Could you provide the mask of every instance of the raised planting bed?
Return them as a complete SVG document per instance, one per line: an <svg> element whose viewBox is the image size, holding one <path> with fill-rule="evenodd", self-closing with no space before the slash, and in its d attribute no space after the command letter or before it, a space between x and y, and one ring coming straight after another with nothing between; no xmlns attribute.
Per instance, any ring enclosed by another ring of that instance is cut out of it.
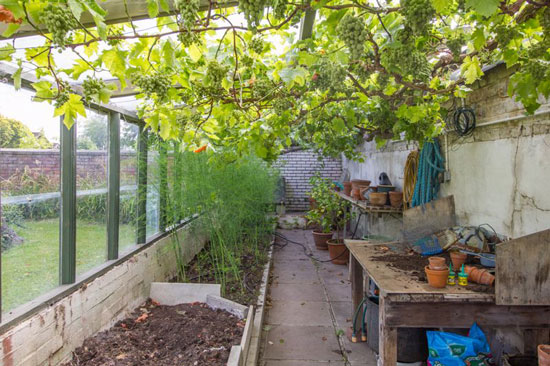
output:
<svg viewBox="0 0 550 366"><path fill-rule="evenodd" d="M83 345L76 349L70 362L65 363L64 366L119 366L142 365L161 366L184 365L241 366L245 364L252 335L254 320L254 309L231 301L220 296L221 285L208 284L152 283L150 298L146 303L134 310L130 317L118 322L111 328L85 340Z"/></svg>
<svg viewBox="0 0 550 366"><path fill-rule="evenodd" d="M65 363L64 366L127 366L134 365L149 366L200 365L226 365L229 358L232 346L240 343L245 325L243 320L226 311L212 309L205 303L182 304L171 306L160 305L150 299L136 310L127 318L118 322L111 328L85 340L82 346L76 349L70 362Z"/></svg>

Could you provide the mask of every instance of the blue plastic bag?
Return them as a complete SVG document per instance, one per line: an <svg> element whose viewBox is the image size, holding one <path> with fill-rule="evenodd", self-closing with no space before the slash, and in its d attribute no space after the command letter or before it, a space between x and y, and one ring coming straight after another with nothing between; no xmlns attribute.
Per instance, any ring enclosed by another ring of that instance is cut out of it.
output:
<svg viewBox="0 0 550 366"><path fill-rule="evenodd" d="M452 333L433 331L427 331L427 336L429 351L428 366L487 366L492 365L489 345L483 331L474 323L469 332L468 336L464 336Z"/></svg>

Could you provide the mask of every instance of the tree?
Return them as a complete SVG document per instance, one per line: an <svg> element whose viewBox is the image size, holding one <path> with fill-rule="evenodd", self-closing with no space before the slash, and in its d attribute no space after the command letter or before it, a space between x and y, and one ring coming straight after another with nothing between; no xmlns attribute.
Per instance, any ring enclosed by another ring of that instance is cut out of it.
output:
<svg viewBox="0 0 550 366"><path fill-rule="evenodd" d="M0 148L18 148L41 149L47 149L52 147L52 145L43 134L43 130L39 135L38 138L34 136L30 129L21 122L17 120L5 117L0 114Z"/></svg>
<svg viewBox="0 0 550 366"><path fill-rule="evenodd" d="M254 152L265 159L271 159L294 141L332 155L342 152L356 158L355 145L365 138L381 142L404 135L406 139L422 142L442 132L447 111L443 106L451 99L465 97L473 84L483 76L482 66L500 62L516 71L510 81L509 94L525 105L526 113L533 113L539 107L538 96L550 97L550 9L548 0L315 0L240 0L238 8L227 8L213 1L205 8L199 8L199 0L147 1L150 17L175 9L172 16L157 18L158 28L141 30L135 24L105 25L105 12L96 1L35 1L30 4L22 0L6 2L6 6L22 23L48 30L43 46L27 49L23 58L16 56L13 44L0 48L0 58L33 67L39 77L50 75L56 82L42 80L34 84L38 99L54 104L68 126L85 113L84 102L108 102L112 89L98 76L106 69L122 86L133 85L141 102L138 112L149 128L165 139L180 140L191 149L208 143L216 149L240 153ZM317 21L312 38L297 42L294 27L307 10L317 10ZM54 49L65 49L77 54L76 60L71 68L56 66ZM78 22L85 12L95 20L97 28L83 30ZM70 88L69 79L84 79L82 97ZM240 11L248 26L240 26L233 15ZM289 45L284 52L275 44ZM13 23L9 30L15 31L19 25Z"/></svg>
<svg viewBox="0 0 550 366"><path fill-rule="evenodd" d="M78 133L77 144L79 149L94 150L106 150L108 142L108 126L106 120L100 116L95 116L78 123Z"/></svg>

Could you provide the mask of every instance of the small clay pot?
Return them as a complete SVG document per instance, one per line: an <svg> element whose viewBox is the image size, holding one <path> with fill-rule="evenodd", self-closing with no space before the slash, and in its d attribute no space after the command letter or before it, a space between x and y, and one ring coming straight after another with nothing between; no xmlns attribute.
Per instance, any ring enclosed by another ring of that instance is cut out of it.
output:
<svg viewBox="0 0 550 366"><path fill-rule="evenodd" d="M366 180L354 179L350 181L352 185L352 190L353 188L357 188L360 186L370 186L371 181L370 180Z"/></svg>
<svg viewBox="0 0 550 366"><path fill-rule="evenodd" d="M351 182L347 181L349 182L343 182L344 189L343 192L345 195L350 196L351 194L352 185Z"/></svg>
<svg viewBox="0 0 550 366"><path fill-rule="evenodd" d="M537 346L537 350L538 348L538 358L539 366L550 366L550 345L546 345L542 344Z"/></svg>
<svg viewBox="0 0 550 366"><path fill-rule="evenodd" d="M324 250L328 250L328 248L327 241L331 239L332 239L333 233L334 232L327 233L312 231L314 242L317 249Z"/></svg>
<svg viewBox="0 0 550 366"><path fill-rule="evenodd" d="M433 270L428 267L430 266L425 266L425 270L427 278L429 285L435 288L445 288L446 286L449 273L449 269L448 268L444 270Z"/></svg>
<svg viewBox="0 0 550 366"><path fill-rule="evenodd" d="M492 286L495 280L495 276L485 269L480 269L476 267L470 266L465 266L465 271L468 275L468 280L475 283Z"/></svg>
<svg viewBox="0 0 550 366"><path fill-rule="evenodd" d="M347 265L349 258L349 250L342 241L334 240L336 239L332 239L327 241L330 259L333 264L342 265Z"/></svg>
<svg viewBox="0 0 550 366"><path fill-rule="evenodd" d="M460 271L461 267L465 262L467 258L467 254L466 253L458 252L452 252L451 251L450 256L453 266L453 268L455 272Z"/></svg>
<svg viewBox="0 0 550 366"><path fill-rule="evenodd" d="M371 192L369 195L369 199L370 205L380 207L385 205L387 201L387 193L385 192Z"/></svg>
<svg viewBox="0 0 550 366"><path fill-rule="evenodd" d="M389 194L390 205L394 208L398 208L402 207L403 203L403 193L401 192L394 191L390 191Z"/></svg>
<svg viewBox="0 0 550 366"><path fill-rule="evenodd" d="M442 257L434 256L428 258L429 262L429 268L436 271L439 270L443 270L448 269L447 265L446 264L446 259Z"/></svg>

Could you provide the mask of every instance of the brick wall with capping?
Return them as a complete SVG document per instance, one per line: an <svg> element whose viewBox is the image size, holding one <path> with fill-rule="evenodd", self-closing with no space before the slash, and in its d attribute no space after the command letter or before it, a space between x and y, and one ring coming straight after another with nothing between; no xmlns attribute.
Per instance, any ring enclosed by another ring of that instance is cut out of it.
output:
<svg viewBox="0 0 550 366"><path fill-rule="evenodd" d="M339 180L342 173L342 166L341 159L325 158L320 158L318 154L310 150L289 150L281 155L276 162L275 166L280 169L281 174L285 181L285 202L287 211L306 211L309 207L308 196L307 194L310 190L309 180L318 170L322 176L334 180Z"/></svg>

